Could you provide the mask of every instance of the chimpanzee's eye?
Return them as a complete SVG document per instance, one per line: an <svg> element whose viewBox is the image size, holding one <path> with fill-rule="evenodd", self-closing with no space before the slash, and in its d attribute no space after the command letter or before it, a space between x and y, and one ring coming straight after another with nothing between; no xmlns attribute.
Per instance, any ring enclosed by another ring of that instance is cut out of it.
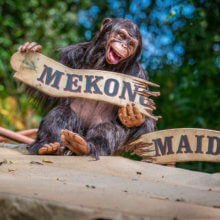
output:
<svg viewBox="0 0 220 220"><path fill-rule="evenodd" d="M119 32L118 35L120 39L124 40L126 37L124 33L123 32Z"/></svg>
<svg viewBox="0 0 220 220"><path fill-rule="evenodd" d="M134 47L135 47L135 45L134 41L130 41L129 44L129 46Z"/></svg>
<svg viewBox="0 0 220 220"><path fill-rule="evenodd" d="M125 35L122 33L120 33L120 37L123 39L125 39Z"/></svg>

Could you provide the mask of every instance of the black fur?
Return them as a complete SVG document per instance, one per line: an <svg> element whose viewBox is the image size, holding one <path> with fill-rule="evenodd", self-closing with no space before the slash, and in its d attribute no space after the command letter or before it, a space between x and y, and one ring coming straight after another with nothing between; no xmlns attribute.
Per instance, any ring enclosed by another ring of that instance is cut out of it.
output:
<svg viewBox="0 0 220 220"><path fill-rule="evenodd" d="M139 63L136 61L141 52L142 46L142 39L138 27L133 22L123 19L113 19L107 23L102 31L97 33L95 37L89 42L81 43L69 46L65 48L61 49L59 60L62 64L75 69L92 69L107 70L126 74L146 79L145 72ZM154 131L155 123L152 119L148 118L145 121L141 126L128 129L120 123L117 115L118 106L113 114L113 120L90 126L85 126L83 119L78 116L70 107L71 103L74 103L74 99L68 99L61 105L52 109L41 122L36 140L30 147L30 154L36 154L42 145L48 143L59 142L63 145L62 141L60 139L60 133L61 129L67 129L77 133L84 137L90 148L91 155L113 155L116 150L121 146L145 133ZM129 33L138 40L139 44L136 53L115 65L111 65L106 62L105 55L105 49L107 41L111 33L116 30L122 28L128 30Z"/></svg>

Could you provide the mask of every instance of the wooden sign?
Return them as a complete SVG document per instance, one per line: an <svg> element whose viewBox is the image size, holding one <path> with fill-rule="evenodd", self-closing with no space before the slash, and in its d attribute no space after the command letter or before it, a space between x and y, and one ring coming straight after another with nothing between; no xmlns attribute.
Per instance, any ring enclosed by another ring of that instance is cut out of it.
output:
<svg viewBox="0 0 220 220"><path fill-rule="evenodd" d="M164 164L172 162L199 161L205 161L220 162L220 131L210 130L205 129L183 128L174 129L164 130L154 132L142 135L139 139L133 142L125 147L125 151L134 152L131 154L136 154L142 157L143 161L161 164Z"/></svg>
<svg viewBox="0 0 220 220"><path fill-rule="evenodd" d="M159 85L150 82L139 78L113 72L97 70L79 69L71 69L39 53L21 53L17 52L12 57L10 62L12 67L16 72L14 78L48 95L56 97L76 97L108 102L109 103L120 106L125 106L131 103L135 103L140 112L149 117L158 120L159 116L154 116L150 113L156 109L154 102L149 96L159 96L160 92L152 92L146 89L149 86L159 87Z"/></svg>

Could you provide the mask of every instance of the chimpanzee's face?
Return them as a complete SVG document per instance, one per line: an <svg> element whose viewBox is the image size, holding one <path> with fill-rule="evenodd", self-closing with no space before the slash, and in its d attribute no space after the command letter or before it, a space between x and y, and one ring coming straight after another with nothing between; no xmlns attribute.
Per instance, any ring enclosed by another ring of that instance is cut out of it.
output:
<svg viewBox="0 0 220 220"><path fill-rule="evenodd" d="M112 32L107 43L106 48L106 61L110 64L117 64L121 61L129 57L135 53L137 49L138 45L138 40L130 35L127 30L122 28Z"/></svg>

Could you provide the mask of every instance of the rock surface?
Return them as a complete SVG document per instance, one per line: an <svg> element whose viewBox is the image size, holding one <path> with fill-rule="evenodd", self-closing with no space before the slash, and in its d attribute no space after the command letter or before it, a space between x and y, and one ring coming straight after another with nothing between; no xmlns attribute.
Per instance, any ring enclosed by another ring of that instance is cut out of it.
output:
<svg viewBox="0 0 220 220"><path fill-rule="evenodd" d="M208 174L141 162L134 161L119 157L102 157L97 161L90 157L46 156L38 156L24 155L14 150L2 148L0 150L0 219L175 219L183 218L190 219L220 219L220 174Z"/></svg>

